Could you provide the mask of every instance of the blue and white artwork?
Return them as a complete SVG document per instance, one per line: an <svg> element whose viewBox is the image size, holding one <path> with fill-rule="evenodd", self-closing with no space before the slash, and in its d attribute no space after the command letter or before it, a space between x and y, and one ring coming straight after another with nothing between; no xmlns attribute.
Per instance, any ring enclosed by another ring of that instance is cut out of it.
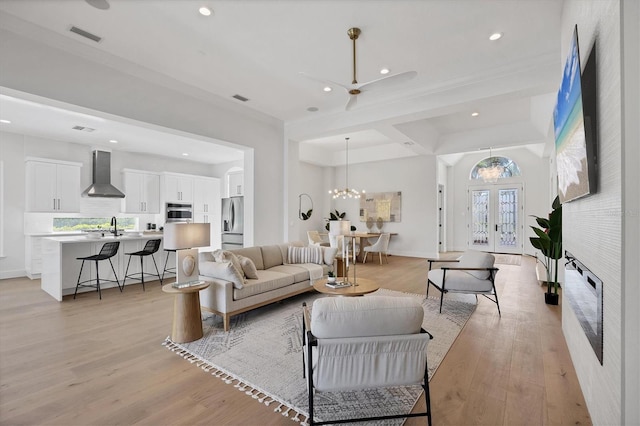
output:
<svg viewBox="0 0 640 426"><path fill-rule="evenodd" d="M573 36L567 61L564 68L563 78L558 94L556 107L554 113L555 138L559 196L561 202L570 201L590 193L586 143L584 125L581 80L581 73L577 34L577 28Z"/></svg>

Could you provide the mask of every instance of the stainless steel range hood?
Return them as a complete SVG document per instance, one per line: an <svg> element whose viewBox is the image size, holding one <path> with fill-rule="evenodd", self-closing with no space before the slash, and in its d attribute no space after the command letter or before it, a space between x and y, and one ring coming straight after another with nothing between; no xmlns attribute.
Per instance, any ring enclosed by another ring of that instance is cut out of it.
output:
<svg viewBox="0 0 640 426"><path fill-rule="evenodd" d="M125 194L119 190L110 183L111 174L110 161L111 153L107 151L94 150L93 153L93 183L81 193L83 197L121 198L125 198Z"/></svg>

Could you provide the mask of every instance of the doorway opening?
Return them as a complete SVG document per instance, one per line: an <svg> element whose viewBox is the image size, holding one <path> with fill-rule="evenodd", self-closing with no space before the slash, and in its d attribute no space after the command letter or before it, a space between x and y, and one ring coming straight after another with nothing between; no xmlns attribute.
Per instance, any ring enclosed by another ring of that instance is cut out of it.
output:
<svg viewBox="0 0 640 426"><path fill-rule="evenodd" d="M523 231L524 193L522 183L514 184L489 185L485 186L470 186L468 190L468 209L469 213L468 236L468 244L469 248L481 251L503 253L522 254L523 248Z"/></svg>

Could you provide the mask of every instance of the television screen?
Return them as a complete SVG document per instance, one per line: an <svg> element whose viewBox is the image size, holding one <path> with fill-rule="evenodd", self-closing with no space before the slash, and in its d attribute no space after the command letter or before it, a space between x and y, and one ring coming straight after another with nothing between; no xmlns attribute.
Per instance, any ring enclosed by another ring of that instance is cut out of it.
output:
<svg viewBox="0 0 640 426"><path fill-rule="evenodd" d="M561 202L567 202L594 193L596 189L595 150L595 48L593 50L589 70L592 74L587 79L589 84L585 86L581 72L577 27L575 27L569 53L566 63L554 113L554 124L559 197ZM588 114L585 122L585 110L593 112ZM585 106L585 98L590 102Z"/></svg>

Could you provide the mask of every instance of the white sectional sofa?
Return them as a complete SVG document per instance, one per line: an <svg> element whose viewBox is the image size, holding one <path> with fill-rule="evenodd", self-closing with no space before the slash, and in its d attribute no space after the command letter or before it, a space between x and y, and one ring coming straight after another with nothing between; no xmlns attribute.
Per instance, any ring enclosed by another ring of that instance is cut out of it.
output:
<svg viewBox="0 0 640 426"><path fill-rule="evenodd" d="M304 243L286 243L277 245L260 246L238 249L229 251L203 252L199 254L199 279L212 283L208 288L200 292L200 301L202 309L222 316L225 331L229 330L231 316L302 293L313 290L313 280L323 278L333 267L336 250L328 247L304 247ZM220 258L227 254L231 252L243 262L243 269L248 272L242 278L235 273L232 263ZM321 260L316 256L311 256L312 262L304 262L306 255L314 250L321 250ZM292 259L290 247L300 248L294 253L303 254ZM255 268L245 268L247 258L251 260Z"/></svg>

